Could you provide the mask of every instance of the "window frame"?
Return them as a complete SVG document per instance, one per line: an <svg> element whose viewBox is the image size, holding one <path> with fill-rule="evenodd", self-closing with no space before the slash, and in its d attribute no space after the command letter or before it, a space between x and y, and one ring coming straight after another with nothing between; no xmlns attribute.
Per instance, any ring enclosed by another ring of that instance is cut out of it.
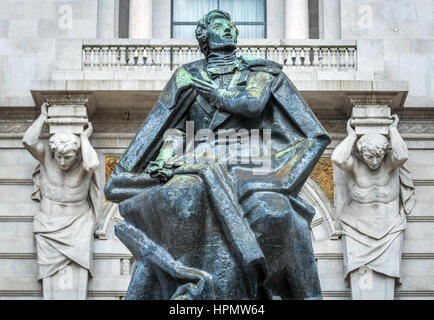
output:
<svg viewBox="0 0 434 320"><path fill-rule="evenodd" d="M234 22L237 26L240 25L259 25L264 26L264 35L263 39L267 39L267 0L263 0L264 12L264 21L262 22L253 22L243 21L237 22L239 21L234 21ZM177 25L197 25L197 22L185 21L173 21L174 15L174 1L177 1L175 0L171 0L171 10L170 29L171 27L170 34L170 38L173 39L174 26ZM217 9L220 9L220 0L217 0Z"/></svg>

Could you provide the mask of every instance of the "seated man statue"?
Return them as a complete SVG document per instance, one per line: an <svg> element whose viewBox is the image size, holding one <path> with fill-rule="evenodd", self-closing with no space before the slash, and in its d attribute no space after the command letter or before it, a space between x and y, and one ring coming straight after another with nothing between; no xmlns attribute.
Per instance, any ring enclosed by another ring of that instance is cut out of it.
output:
<svg viewBox="0 0 434 320"><path fill-rule="evenodd" d="M187 64L178 68L163 90L155 106L146 119L105 186L105 193L108 200L119 203L120 213L126 220L116 226L115 233L136 257L136 263L126 298L131 299L269 299L276 296L286 299L321 299L322 295L310 237L310 223L315 213L313 208L298 198L298 193L330 140L325 131L296 89L277 63L250 56L235 56L238 31L229 14L215 9L207 14L197 23L196 36L205 59Z"/></svg>
<svg viewBox="0 0 434 320"><path fill-rule="evenodd" d="M332 159L337 166L345 172L347 181L346 185L348 196L342 208L340 216L343 232L344 270L345 277L350 277L353 300L366 299L394 299L395 279L401 278L401 260L403 241L403 231L406 226L405 214L410 214L414 206L414 189L409 172L404 165L408 158L408 149L397 129L398 119L397 115L393 115L393 123L389 126L390 150L388 139L380 134L373 133L362 135L357 141L357 136L351 125L351 118L347 124L347 130L348 136L337 146L332 155ZM355 145L358 152L352 152Z"/></svg>

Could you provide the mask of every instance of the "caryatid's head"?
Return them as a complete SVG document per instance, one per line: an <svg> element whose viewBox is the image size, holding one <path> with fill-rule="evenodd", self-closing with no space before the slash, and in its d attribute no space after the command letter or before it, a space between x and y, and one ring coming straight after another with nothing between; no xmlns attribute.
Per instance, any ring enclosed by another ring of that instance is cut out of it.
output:
<svg viewBox="0 0 434 320"><path fill-rule="evenodd" d="M71 133L55 133L49 140L50 148L53 153L55 159L59 166L62 170L67 170L74 164L77 159L79 155L79 150L81 145L80 140L77 136Z"/></svg>
<svg viewBox="0 0 434 320"><path fill-rule="evenodd" d="M220 10L213 10L208 13L199 20L196 29L196 38L198 41L201 52L207 57L210 51L232 51L236 49L237 39L239 32L234 23L232 22L229 14Z"/></svg>
<svg viewBox="0 0 434 320"><path fill-rule="evenodd" d="M357 143L357 151L361 154L362 158L365 163L370 169L375 170L379 168L388 148L388 143L387 139L383 135L377 134L366 134L361 137Z"/></svg>

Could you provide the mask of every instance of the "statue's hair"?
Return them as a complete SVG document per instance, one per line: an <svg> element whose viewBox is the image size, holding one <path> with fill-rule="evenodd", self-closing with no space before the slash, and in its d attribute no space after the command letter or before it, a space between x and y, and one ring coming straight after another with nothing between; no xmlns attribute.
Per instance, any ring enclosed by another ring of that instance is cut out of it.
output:
<svg viewBox="0 0 434 320"><path fill-rule="evenodd" d="M80 139L75 134L69 133L57 133L52 136L51 136L49 140L50 148L53 152L58 152L63 154L68 152L72 150L77 152L79 150L81 143L80 144Z"/></svg>
<svg viewBox="0 0 434 320"><path fill-rule="evenodd" d="M213 19L222 18L232 22L230 14L225 12L221 10L213 10L206 14L198 21L195 33L201 52L207 57L209 52L208 39L208 35L207 28ZM234 24L236 31L238 37L239 32L238 28Z"/></svg>
<svg viewBox="0 0 434 320"><path fill-rule="evenodd" d="M365 152L363 151L368 151L372 153L377 155L386 151L388 147L388 142L386 137L380 134L374 134L370 133L372 134L366 134L361 137L357 143L357 150L361 153Z"/></svg>

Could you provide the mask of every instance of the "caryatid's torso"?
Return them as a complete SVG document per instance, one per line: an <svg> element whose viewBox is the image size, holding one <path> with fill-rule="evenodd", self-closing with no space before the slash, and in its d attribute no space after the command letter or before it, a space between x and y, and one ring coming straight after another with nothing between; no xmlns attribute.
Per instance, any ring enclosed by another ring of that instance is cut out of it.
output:
<svg viewBox="0 0 434 320"><path fill-rule="evenodd" d="M354 166L351 172L349 172L347 185L350 199L344 207L341 220L356 228L367 232L371 235L377 237L383 236L390 227L394 225L399 217L399 192L400 188L399 175L399 169L392 166L391 159L391 154L388 152L379 168L375 170L371 170L364 162L356 157L354 157ZM383 230L365 230L362 225L364 221L369 223L369 229L376 225ZM376 220L382 223L375 223Z"/></svg>
<svg viewBox="0 0 434 320"><path fill-rule="evenodd" d="M47 146L45 153L43 162L41 162L40 187L41 194L43 199L45 198L49 200L67 204L70 203L74 203L86 200L88 195L91 176L91 174L83 168L81 157L77 159L75 163L67 170L62 170L57 163L48 147Z"/></svg>

